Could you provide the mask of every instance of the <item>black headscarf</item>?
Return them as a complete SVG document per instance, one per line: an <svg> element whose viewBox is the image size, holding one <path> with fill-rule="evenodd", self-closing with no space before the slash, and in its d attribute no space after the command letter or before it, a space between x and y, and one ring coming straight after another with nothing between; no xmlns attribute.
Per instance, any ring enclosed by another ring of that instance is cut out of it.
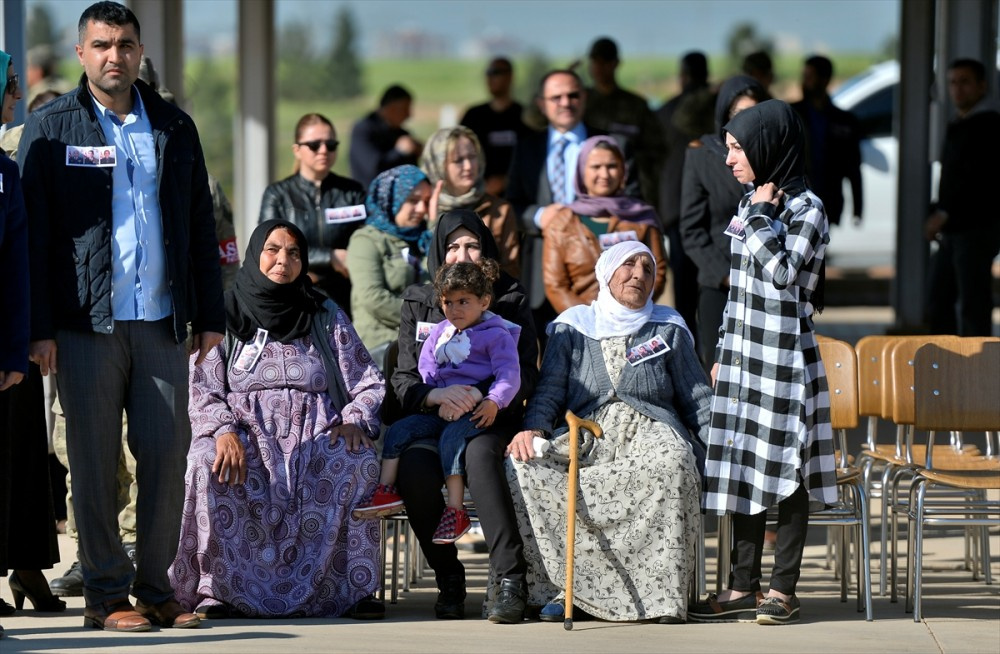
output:
<svg viewBox="0 0 1000 654"><path fill-rule="evenodd" d="M310 333L312 317L322 305L323 297L313 290L308 275L308 248L305 236L297 226L285 220L268 220L258 225L251 236L246 251L243 264L237 273L233 288L226 293L227 330L243 341L250 340L255 336L257 328L263 328L269 331L269 337L285 344ZM287 284L279 284L272 281L260 270L260 257L269 234L277 228L286 229L294 236L301 253L302 269L298 277Z"/></svg>
<svg viewBox="0 0 1000 654"><path fill-rule="evenodd" d="M805 166L804 149L804 133L800 119L791 106L780 100L768 100L738 113L725 125L724 130L732 135L742 147L755 174L754 187L771 182L790 195L795 195L806 188L804 177Z"/></svg>
<svg viewBox="0 0 1000 654"><path fill-rule="evenodd" d="M715 109L716 129L718 135L725 141L724 127L729 120L729 112L735 100L752 88L755 95L762 100L767 97L767 92L757 80L747 75L736 75L723 82L718 91Z"/></svg>
<svg viewBox="0 0 1000 654"><path fill-rule="evenodd" d="M431 279L435 279L438 268L444 264L447 252L448 242L448 236L458 228L463 227L475 234L480 244L482 257L499 261L499 249L492 234L482 219L475 212L465 209L454 209L443 214L435 225L432 242L428 254L428 272Z"/></svg>

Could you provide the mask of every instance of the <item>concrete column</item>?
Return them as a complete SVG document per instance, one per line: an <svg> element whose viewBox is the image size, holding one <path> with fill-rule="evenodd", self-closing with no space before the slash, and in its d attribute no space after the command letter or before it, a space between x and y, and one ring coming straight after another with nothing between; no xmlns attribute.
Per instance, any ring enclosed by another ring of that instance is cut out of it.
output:
<svg viewBox="0 0 1000 654"><path fill-rule="evenodd" d="M923 225L931 196L929 114L934 76L934 34L935 0L908 0L901 3L900 52L901 69L898 101L899 125L899 163L897 233L896 238L896 271L891 295L896 317L896 329L902 333L923 331L925 327L926 283L928 264L928 247L923 235Z"/></svg>
<svg viewBox="0 0 1000 654"><path fill-rule="evenodd" d="M184 107L184 71L183 2L176 0L130 0L128 4L139 20L141 31L140 37L144 47L144 54L151 59L160 79L160 84L173 93L178 106Z"/></svg>
<svg viewBox="0 0 1000 654"><path fill-rule="evenodd" d="M270 136L274 125L274 107L276 99L274 76L275 54L273 31L273 2L269 0L240 3L238 21L238 92L235 158L235 211L238 243L246 243L258 219L263 191L273 179L273 148Z"/></svg>

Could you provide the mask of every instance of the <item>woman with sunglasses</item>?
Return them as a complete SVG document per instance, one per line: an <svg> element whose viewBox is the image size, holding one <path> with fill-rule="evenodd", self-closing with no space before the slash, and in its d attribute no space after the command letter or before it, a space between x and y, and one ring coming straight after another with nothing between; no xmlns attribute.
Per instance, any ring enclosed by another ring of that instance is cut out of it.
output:
<svg viewBox="0 0 1000 654"><path fill-rule="evenodd" d="M335 129L330 120L320 114L310 112L297 122L292 150L296 161L293 175L267 186L263 196L259 224L269 220L285 220L294 224L305 234L310 250L311 266L308 274L315 286L351 315L350 298L351 285L346 258L346 248L352 234L365 223L365 190L357 181L335 174L331 170L336 161L338 143Z"/></svg>
<svg viewBox="0 0 1000 654"><path fill-rule="evenodd" d="M42 379L36 366L28 363L29 325L29 282L27 272L27 219L17 165L0 150L0 303L5 313L0 325L0 480L0 576L7 576L15 606L0 599L0 616L7 616L24 607L25 598L37 612L62 612L66 605L51 594L41 570L51 568L59 559L50 487ZM23 97L9 54L0 51L0 87L2 124L14 120L15 104Z"/></svg>

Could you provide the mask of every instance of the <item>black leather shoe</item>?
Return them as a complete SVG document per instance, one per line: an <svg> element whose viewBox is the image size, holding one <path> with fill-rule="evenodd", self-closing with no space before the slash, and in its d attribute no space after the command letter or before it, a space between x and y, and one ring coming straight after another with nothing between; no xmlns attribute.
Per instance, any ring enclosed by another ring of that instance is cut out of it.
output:
<svg viewBox="0 0 1000 654"><path fill-rule="evenodd" d="M465 619L465 607L464 603L467 593L464 573L445 576L438 581L439 594L434 608L437 619Z"/></svg>
<svg viewBox="0 0 1000 654"><path fill-rule="evenodd" d="M386 611L384 602L376 599L374 595L369 595L358 602L344 613L344 617L359 620L376 620L385 618Z"/></svg>
<svg viewBox="0 0 1000 654"><path fill-rule="evenodd" d="M527 587L525 582L505 578L501 582L500 587L488 616L490 622L500 624L516 624L523 621L526 607Z"/></svg>
<svg viewBox="0 0 1000 654"><path fill-rule="evenodd" d="M83 595L83 583L84 583L82 571L79 561L75 561L63 576L53 580L48 584L53 595L59 597L78 597Z"/></svg>

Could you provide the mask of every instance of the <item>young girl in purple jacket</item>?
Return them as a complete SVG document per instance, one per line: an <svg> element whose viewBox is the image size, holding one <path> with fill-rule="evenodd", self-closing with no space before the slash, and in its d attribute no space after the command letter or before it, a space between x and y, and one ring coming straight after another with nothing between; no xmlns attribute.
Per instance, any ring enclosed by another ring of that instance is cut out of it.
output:
<svg viewBox="0 0 1000 654"><path fill-rule="evenodd" d="M470 386L492 378L488 393L474 409L466 414L441 417L435 413L414 414L396 422L388 430L383 448L380 482L372 498L353 511L356 518L374 518L400 512L404 502L394 487L400 454L413 442L435 436L439 438L439 451L444 472L448 498L446 507L432 541L437 544L453 543L470 529L470 520L463 504L465 490L463 456L467 442L493 423L499 410L507 407L520 388L520 370L516 345L520 327L489 311L493 283L499 275L498 265L492 259L474 263L460 262L440 269L435 279L435 289L440 299L445 319L435 325L426 324L429 330L421 350L418 368L424 383L440 388L456 385ZM417 325L419 334L425 325Z"/></svg>

